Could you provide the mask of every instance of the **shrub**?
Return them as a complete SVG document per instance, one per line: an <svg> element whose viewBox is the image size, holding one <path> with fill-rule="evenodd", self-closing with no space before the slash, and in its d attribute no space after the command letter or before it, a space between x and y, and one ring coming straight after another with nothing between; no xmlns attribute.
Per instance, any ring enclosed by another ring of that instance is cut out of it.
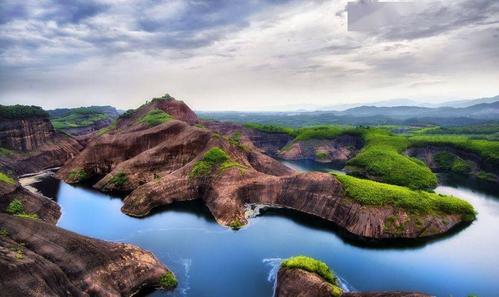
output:
<svg viewBox="0 0 499 297"><path fill-rule="evenodd" d="M118 117L118 119L122 119L129 118L134 114L135 110L136 109L129 109L127 110L122 114Z"/></svg>
<svg viewBox="0 0 499 297"><path fill-rule="evenodd" d="M7 237L9 235L8 231L5 227L1 227L3 228L0 228L0 236L3 237Z"/></svg>
<svg viewBox="0 0 499 297"><path fill-rule="evenodd" d="M88 178L88 176L84 169L80 168L75 168L71 170L68 175L68 179L72 182L80 182Z"/></svg>
<svg viewBox="0 0 499 297"><path fill-rule="evenodd" d="M111 184L115 186L120 187L124 185L128 182L128 179L125 173L123 172L119 172L111 178L109 182Z"/></svg>
<svg viewBox="0 0 499 297"><path fill-rule="evenodd" d="M231 222L227 225L231 228L235 230L241 229L240 228L244 225L239 218L235 218L235 219L231 221Z"/></svg>
<svg viewBox="0 0 499 297"><path fill-rule="evenodd" d="M309 257L303 256L295 256L285 260L281 263L281 267L293 269L302 269L317 274L325 280L330 283L336 286L337 284L337 280L334 274L325 263L315 259Z"/></svg>
<svg viewBox="0 0 499 297"><path fill-rule="evenodd" d="M320 151L316 151L315 154L316 159L322 160L327 158L327 156L328 156L326 152Z"/></svg>
<svg viewBox="0 0 499 297"><path fill-rule="evenodd" d="M230 158L225 151L218 147L213 147L208 151L204 154L203 158L195 163L189 175L191 178L202 177L206 177L210 175L214 170L218 169L221 171L231 168L237 167L243 170L247 168L243 165L234 161L231 161Z"/></svg>
<svg viewBox="0 0 499 297"><path fill-rule="evenodd" d="M170 288L176 287L178 283L176 278L174 274L172 272L168 271L168 272L161 276L159 280L159 282L160 286L167 289Z"/></svg>
<svg viewBox="0 0 499 297"><path fill-rule="evenodd" d="M0 172L0 182L2 182L8 184L15 185L16 183L16 181L12 178L6 174L2 172Z"/></svg>
<svg viewBox="0 0 499 297"><path fill-rule="evenodd" d="M13 151L3 147L0 147L0 157L4 156L7 157L11 156L13 153Z"/></svg>
<svg viewBox="0 0 499 297"><path fill-rule="evenodd" d="M150 111L145 115L139 119L139 123L142 123L147 125L150 127L158 125L168 121L173 118L169 114L159 109L154 109Z"/></svg>
<svg viewBox="0 0 499 297"><path fill-rule="evenodd" d="M6 212L13 215L16 215L24 213L24 208L22 203L19 199L15 198L17 199L13 199L8 205L6 209Z"/></svg>
<svg viewBox="0 0 499 297"><path fill-rule="evenodd" d="M389 205L401 208L411 213L422 214L443 213L460 215L464 221L471 221L475 219L476 213L472 205L468 202L452 196L446 196L428 192L411 190L405 187L381 183L369 180L354 177L346 175L334 175L341 183L345 191L347 196L364 205L380 206Z"/></svg>

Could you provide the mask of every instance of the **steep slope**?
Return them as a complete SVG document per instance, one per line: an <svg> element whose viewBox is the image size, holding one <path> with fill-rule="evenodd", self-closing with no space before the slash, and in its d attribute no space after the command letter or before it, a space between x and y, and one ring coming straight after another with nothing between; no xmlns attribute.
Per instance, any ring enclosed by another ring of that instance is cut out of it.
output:
<svg viewBox="0 0 499 297"><path fill-rule="evenodd" d="M202 199L220 224L238 228L247 223L246 210L249 204L262 204L269 207L285 207L324 218L360 237L381 239L388 238L412 238L430 236L444 233L461 222L474 218L473 211L469 217L453 210L425 212L416 215L395 203L386 205L375 205L363 204L346 194L340 181L332 175L323 173L306 173L298 174L257 150L248 137L235 133L223 136L209 129L192 125L176 118L186 119L193 123L198 121L188 112L172 115L179 110L185 110L186 104L170 99L156 99L118 121L115 129L95 139L76 157L69 162L56 174L69 183L98 180L93 186L103 191L123 192L127 194L122 209L124 213L134 216L147 216L152 209L179 201ZM385 228L387 220L394 224L404 226L404 230ZM149 121L151 115L161 120ZM438 202L428 201L432 205Z"/></svg>
<svg viewBox="0 0 499 297"><path fill-rule="evenodd" d="M47 114L40 108L36 107L22 106L2 106L3 113L0 119L0 169L11 172L16 175L39 171L46 168L64 165L66 161L74 156L83 148L77 140L64 134L56 132L51 124Z"/></svg>

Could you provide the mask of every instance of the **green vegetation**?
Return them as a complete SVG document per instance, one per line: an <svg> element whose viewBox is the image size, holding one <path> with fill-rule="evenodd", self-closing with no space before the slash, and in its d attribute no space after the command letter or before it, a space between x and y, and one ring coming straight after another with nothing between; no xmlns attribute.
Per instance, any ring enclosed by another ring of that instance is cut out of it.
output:
<svg viewBox="0 0 499 297"><path fill-rule="evenodd" d="M82 107L78 108L70 109L70 112L61 117L52 118L51 121L55 129L62 130L62 129L77 128L87 127L92 125L99 121L110 119L109 115L102 112L96 107Z"/></svg>
<svg viewBox="0 0 499 297"><path fill-rule="evenodd" d="M115 119L110 125L99 130L95 133L99 136L101 136L115 129L117 125L117 121Z"/></svg>
<svg viewBox="0 0 499 297"><path fill-rule="evenodd" d="M235 230L239 230L240 228L244 226L244 225L239 218L235 218L235 219L231 221L231 222L227 225L231 228Z"/></svg>
<svg viewBox="0 0 499 297"><path fill-rule="evenodd" d="M128 183L128 178L124 172L119 172L111 178L109 182L111 184L117 187L121 187L127 183Z"/></svg>
<svg viewBox="0 0 499 297"><path fill-rule="evenodd" d="M0 228L0 235L1 237L5 237L9 236L8 230L4 227Z"/></svg>
<svg viewBox="0 0 499 297"><path fill-rule="evenodd" d="M48 118L49 114L40 107L36 106L18 105L7 106L5 105L0 105L0 118L14 119L37 118Z"/></svg>
<svg viewBox="0 0 499 297"><path fill-rule="evenodd" d="M80 182L88 178L88 176L84 169L80 168L75 168L71 170L68 175L68 179L72 182Z"/></svg>
<svg viewBox="0 0 499 297"><path fill-rule="evenodd" d="M24 213L24 208L22 203L19 199L15 198L17 199L13 199L8 205L6 209L6 212L13 215L17 215L23 213Z"/></svg>
<svg viewBox="0 0 499 297"><path fill-rule="evenodd" d="M297 256L286 259L282 262L281 267L293 269L302 269L317 274L325 280L333 285L337 286L337 280L334 274L325 263L310 257L304 256Z"/></svg>
<svg viewBox="0 0 499 297"><path fill-rule="evenodd" d="M38 219L38 215L34 213L29 213L25 212L24 206L20 200L16 198L11 201L8 205L5 211L10 214L13 215L24 218L34 219Z"/></svg>
<svg viewBox="0 0 499 297"><path fill-rule="evenodd" d="M173 118L169 114L159 109L154 109L150 111L145 115L139 119L139 123L143 123L151 127L154 126L161 124L168 121Z"/></svg>
<svg viewBox="0 0 499 297"><path fill-rule="evenodd" d="M11 247L10 250L15 253L15 256L16 260L20 260L24 259L24 244L22 243L20 244L16 244L16 245Z"/></svg>
<svg viewBox="0 0 499 297"><path fill-rule="evenodd" d="M0 182L7 183L5 184L15 185L16 183L16 181L12 178L6 174L2 172L0 172Z"/></svg>
<svg viewBox="0 0 499 297"><path fill-rule="evenodd" d="M3 147L0 147L0 157L10 157L13 153L13 151Z"/></svg>
<svg viewBox="0 0 499 297"><path fill-rule="evenodd" d="M476 176L478 179L489 182L496 182L497 178L494 174L482 171L480 171Z"/></svg>
<svg viewBox="0 0 499 297"><path fill-rule="evenodd" d="M135 113L135 109L129 109L127 110L122 114L118 117L118 119L122 119L129 118Z"/></svg>
<svg viewBox="0 0 499 297"><path fill-rule="evenodd" d="M195 124L194 126L198 128L202 128L202 129L206 128L204 125L200 124Z"/></svg>
<svg viewBox="0 0 499 297"><path fill-rule="evenodd" d="M160 286L166 289L176 287L178 283L176 278L174 274L172 272L168 271L168 272L161 276L159 280L159 282Z"/></svg>
<svg viewBox="0 0 499 297"><path fill-rule="evenodd" d="M436 163L442 170L460 174L465 174L469 173L472 169L472 163L464 160L453 154L446 152L440 152L434 155L434 159Z"/></svg>
<svg viewBox="0 0 499 297"><path fill-rule="evenodd" d="M203 159L196 162L191 171L189 176L192 178L203 177L208 177L214 170L218 170L223 171L227 169L236 167L242 170L247 168L243 165L234 161L231 161L229 155L219 147L213 147L208 151L204 154Z"/></svg>
<svg viewBox="0 0 499 297"><path fill-rule="evenodd" d="M293 128L275 125L265 125L254 123L247 123L243 125L244 127L249 128L255 129L263 132L272 133L283 133L288 134L293 136L295 132L295 129Z"/></svg>
<svg viewBox="0 0 499 297"><path fill-rule="evenodd" d="M326 159L328 155L327 154L326 152L320 151L316 151L315 154L316 159L321 160L322 160Z"/></svg>
<svg viewBox="0 0 499 297"><path fill-rule="evenodd" d="M472 205L465 201L452 196L447 196L421 191L417 191L399 186L381 183L365 179L362 179L346 175L334 175L342 184L347 196L364 205L380 206L389 205L401 208L411 213L420 214L443 213L461 215L462 219L466 221L474 220L476 214Z"/></svg>
<svg viewBox="0 0 499 297"><path fill-rule="evenodd" d="M422 136L413 136L409 138L410 146L424 146L428 145L441 146L449 146L478 154L486 162L499 166L499 141L477 140L470 139L469 137L452 135L426 135Z"/></svg>

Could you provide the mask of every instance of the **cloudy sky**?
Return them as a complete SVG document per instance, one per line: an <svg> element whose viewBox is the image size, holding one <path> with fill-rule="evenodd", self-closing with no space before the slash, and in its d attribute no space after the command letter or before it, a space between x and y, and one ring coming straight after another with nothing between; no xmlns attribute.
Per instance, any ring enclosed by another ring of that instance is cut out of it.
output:
<svg viewBox="0 0 499 297"><path fill-rule="evenodd" d="M263 107L302 104L330 105L404 98L435 102L443 100L484 97L499 95L499 0L471 0L425 1L404 10L402 17L397 16L397 8L358 11L348 27L348 1L222 0L173 0L169 1L145 0L88 0L58 1L36 0L0 0L0 104L35 104L46 108L110 104L124 109L135 107L149 98L169 93L198 110L257 110Z"/></svg>

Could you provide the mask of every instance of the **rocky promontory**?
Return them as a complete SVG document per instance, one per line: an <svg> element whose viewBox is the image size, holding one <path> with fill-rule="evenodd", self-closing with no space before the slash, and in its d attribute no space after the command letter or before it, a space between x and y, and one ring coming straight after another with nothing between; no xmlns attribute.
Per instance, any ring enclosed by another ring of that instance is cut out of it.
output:
<svg viewBox="0 0 499 297"><path fill-rule="evenodd" d="M130 296L144 287L158 287L162 276L171 274L152 254L130 244L112 243L81 236L41 221L28 218L22 218L11 215L0 213L0 271L2 271L1 292L11 296Z"/></svg>
<svg viewBox="0 0 499 297"><path fill-rule="evenodd" d="M258 150L246 136L238 131L228 131L223 135L209 129L210 125L201 125L185 103L170 98L153 100L119 120L114 128L90 142L82 152L68 163L57 173L58 177L70 183L98 180L93 186L103 191L120 192L127 194L121 211L132 216L146 216L155 208L176 202L197 199L203 200L219 223L238 229L249 221L245 214L249 205L258 204L267 207L283 207L320 217L342 228L357 237L378 239L427 237L445 233L462 222L472 220L474 216L471 205L464 205L471 212L464 216L459 209L440 207L447 206L447 200L454 202L456 198L443 198L421 195L420 199L427 199L430 207L418 213L396 202L398 197L388 197L386 202L378 204L348 192L342 182L335 176L324 173L297 173ZM420 195L415 192L410 192L411 199Z"/></svg>
<svg viewBox="0 0 499 297"><path fill-rule="evenodd" d="M343 292L336 277L326 264L315 259L303 256L297 256L283 261L277 275L275 294L276 297L371 297L429 297L429 295L415 292L398 292L394 291L382 292Z"/></svg>

